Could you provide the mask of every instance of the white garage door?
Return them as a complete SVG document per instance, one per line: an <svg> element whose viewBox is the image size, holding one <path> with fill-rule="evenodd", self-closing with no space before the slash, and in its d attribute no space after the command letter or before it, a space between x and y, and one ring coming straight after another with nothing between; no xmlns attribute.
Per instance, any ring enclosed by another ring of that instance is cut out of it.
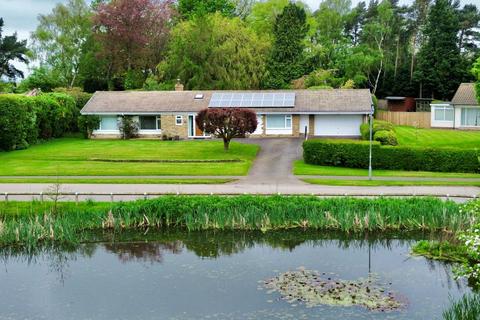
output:
<svg viewBox="0 0 480 320"><path fill-rule="evenodd" d="M363 121L363 115L315 115L315 121L314 134L317 136L360 136L360 126Z"/></svg>

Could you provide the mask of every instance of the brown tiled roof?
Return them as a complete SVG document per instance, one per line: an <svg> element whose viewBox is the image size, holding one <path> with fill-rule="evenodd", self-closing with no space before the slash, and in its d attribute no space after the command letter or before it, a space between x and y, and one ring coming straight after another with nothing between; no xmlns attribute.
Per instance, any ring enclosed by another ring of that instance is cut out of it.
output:
<svg viewBox="0 0 480 320"><path fill-rule="evenodd" d="M476 98L475 88L475 84L473 83L462 83L457 90L452 100L453 105L454 104L463 105L477 105L479 104Z"/></svg>
<svg viewBox="0 0 480 320"><path fill-rule="evenodd" d="M208 107L211 96L215 92L280 92L278 91L267 90L265 91L141 91L105 92L107 91L96 92L81 111L83 114L96 113L145 113L168 112L197 112L202 109ZM366 113L370 112L371 104L371 95L369 89L324 89L320 90L294 90L286 92L295 92L296 96L295 104L295 108L251 108L259 112L289 112L293 113L300 112L357 112ZM204 94L204 99L194 99L196 94Z"/></svg>

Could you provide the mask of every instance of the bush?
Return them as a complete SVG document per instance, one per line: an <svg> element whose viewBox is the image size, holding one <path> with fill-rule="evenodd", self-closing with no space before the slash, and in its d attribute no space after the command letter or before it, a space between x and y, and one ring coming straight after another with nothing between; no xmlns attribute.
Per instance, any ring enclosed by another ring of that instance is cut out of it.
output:
<svg viewBox="0 0 480 320"><path fill-rule="evenodd" d="M85 138L87 139L91 137L93 131L99 128L100 124L100 117L99 117L95 115L81 115L78 119L78 126L84 137Z"/></svg>
<svg viewBox="0 0 480 320"><path fill-rule="evenodd" d="M134 122L132 117L128 116L123 116L120 121L119 128L120 131L123 139L129 139L134 138L138 136L138 126L136 122L135 121Z"/></svg>
<svg viewBox="0 0 480 320"><path fill-rule="evenodd" d="M398 145L398 142L397 137L395 132L391 131L382 130L376 132L373 138L374 140L379 142L383 145L389 145L394 146Z"/></svg>
<svg viewBox="0 0 480 320"><path fill-rule="evenodd" d="M7 151L17 149L23 149L28 147L29 143L35 143L36 139L35 114L28 103L29 99L24 96L9 94L6 95L0 95L0 150L4 150Z"/></svg>
<svg viewBox="0 0 480 320"><path fill-rule="evenodd" d="M372 151L373 156L372 163L373 167L379 169L417 171L454 172L480 172L480 166L478 156L476 150L470 150L439 148L411 147L397 146L398 147L386 146L381 146L379 142L373 142ZM338 166L356 168L368 168L369 162L369 142L365 141L316 139L305 141L303 145L304 151L304 159L306 163L315 165Z"/></svg>
<svg viewBox="0 0 480 320"><path fill-rule="evenodd" d="M381 131L390 131L395 132L395 129L393 124L389 122L381 120L374 120L372 131L374 136L376 132ZM368 121L367 123L363 123L360 127L360 129L361 135L363 140L369 140L369 135L370 129Z"/></svg>

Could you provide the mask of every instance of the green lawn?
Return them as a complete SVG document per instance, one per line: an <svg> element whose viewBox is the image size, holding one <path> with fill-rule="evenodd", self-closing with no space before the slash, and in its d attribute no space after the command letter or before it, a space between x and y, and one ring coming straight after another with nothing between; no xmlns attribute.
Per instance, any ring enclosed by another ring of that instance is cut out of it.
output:
<svg viewBox="0 0 480 320"><path fill-rule="evenodd" d="M294 175L308 175L331 176L368 176L368 170L366 169L351 168L327 166L322 166L307 164L302 160L294 161ZM392 177L435 177L442 178L440 177L449 178L480 178L480 174L468 173L455 173L435 172L411 171L376 170L374 167L373 172L373 176Z"/></svg>
<svg viewBox="0 0 480 320"><path fill-rule="evenodd" d="M0 178L0 183L48 183L52 184L56 183L65 184L223 184L235 181L235 179L214 178L210 179L200 178L167 179L163 178L57 178L53 177L49 178L37 178L33 177L23 178Z"/></svg>
<svg viewBox="0 0 480 320"><path fill-rule="evenodd" d="M414 127L402 126L395 126L399 145L421 146L430 147L444 147L465 148L467 149L472 148L476 148L480 149L480 131L447 130L443 129L415 129Z"/></svg>
<svg viewBox="0 0 480 320"><path fill-rule="evenodd" d="M88 140L76 138L63 138L32 146L25 150L6 152L0 152L0 176L70 176L117 175L121 176L142 175L203 175L207 176L234 175L246 175L258 151L259 147L255 145L232 142L228 152L223 151L223 141L202 141L198 140L188 141L130 140ZM217 162L196 163L174 162L128 162L128 160L157 160L174 160L187 161L198 160L203 161L208 160ZM126 162L92 161L96 160L121 160ZM237 162L221 162L223 160Z"/></svg>
<svg viewBox="0 0 480 320"><path fill-rule="evenodd" d="M301 179L304 181L311 184L323 185L338 186L480 186L480 181L476 182L450 181L413 181L391 180L350 180L328 179L319 179L315 178L313 179Z"/></svg>

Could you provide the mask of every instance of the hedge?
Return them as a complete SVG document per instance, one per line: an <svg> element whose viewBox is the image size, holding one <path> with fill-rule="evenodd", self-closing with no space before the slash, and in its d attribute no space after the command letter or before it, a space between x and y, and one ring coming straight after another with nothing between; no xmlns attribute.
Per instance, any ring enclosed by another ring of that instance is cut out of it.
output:
<svg viewBox="0 0 480 320"><path fill-rule="evenodd" d="M23 97L11 94L4 95L0 95L0 150L24 149L31 143L36 142L37 132L35 124L35 114L25 98Z"/></svg>
<svg viewBox="0 0 480 320"><path fill-rule="evenodd" d="M43 139L48 139L54 137L61 137L66 133L72 131L78 131L77 120L79 113L75 100L69 95L62 93L48 93L33 97L12 94L0 95L0 150L8 151L18 149L23 149L36 142L38 138Z"/></svg>
<svg viewBox="0 0 480 320"><path fill-rule="evenodd" d="M475 150L470 150L447 148L436 148L414 147L399 146L395 147L389 146L383 146L378 142L373 142L372 151L372 164L374 168L392 170L421 171L450 172L465 172L476 173L480 172L480 154ZM306 140L303 145L304 151L304 161L309 164L358 168L368 168L369 162L369 142L365 141L339 140L325 139Z"/></svg>

